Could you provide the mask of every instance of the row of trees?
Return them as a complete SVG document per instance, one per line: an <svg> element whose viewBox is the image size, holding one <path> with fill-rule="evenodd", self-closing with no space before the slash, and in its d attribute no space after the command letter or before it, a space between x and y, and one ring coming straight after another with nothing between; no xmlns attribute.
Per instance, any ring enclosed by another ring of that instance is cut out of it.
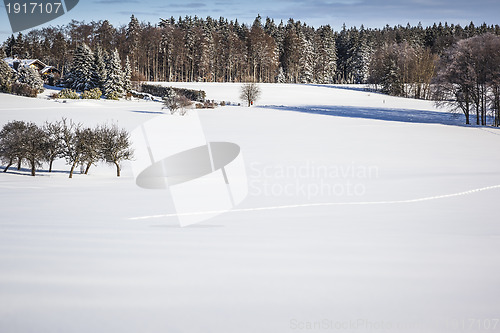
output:
<svg viewBox="0 0 500 333"><path fill-rule="evenodd" d="M434 87L436 88L434 98L442 105L449 105L463 112L466 118L466 123L470 125L470 116L475 113L475 124L480 125L487 125L487 115L493 116L493 126L500 126L500 37L490 34L486 34L460 41L448 50L440 60Z"/></svg>
<svg viewBox="0 0 500 333"><path fill-rule="evenodd" d="M87 23L73 20L69 25L31 30L27 35L19 34L8 39L3 46L6 55L27 58L39 58L45 62L55 66L65 74L71 67L74 50L84 42L95 52L99 47L111 54L116 49L122 61L121 66L125 66L125 58L129 55L133 79L160 81L196 81L227 82L251 80L257 82L351 83L374 82L381 85L383 78L388 78L395 67L409 68L401 77L410 79L419 75L412 74L410 69L430 57L442 55L448 47L460 40L487 33L500 35L500 27L483 25L476 28L473 23L463 28L459 25L437 24L429 27L407 26L386 27L382 29L344 28L337 32L328 25L316 28L291 19L285 23L277 23L268 18L264 21L259 15L251 25L241 24L236 20L191 17L163 19L157 24L141 23L133 15L127 26L113 27L107 20ZM392 59L402 47L408 54L405 58L380 61L380 57ZM420 88L416 87L402 93L410 95L415 94ZM380 72L380 64L385 64L385 71Z"/></svg>
<svg viewBox="0 0 500 333"><path fill-rule="evenodd" d="M428 99L432 97L431 83L435 75L436 61L440 58L431 52L429 48L416 44L405 42L398 44L385 45L377 50L372 56L369 68L368 82L374 85L375 89L390 95L408 97L420 99Z"/></svg>
<svg viewBox="0 0 500 333"><path fill-rule="evenodd" d="M99 161L104 161L116 166L117 175L119 178L121 169L120 162L131 159L133 155L129 138L129 133L115 124L111 125L101 125L94 128L85 127L81 124L64 118L60 121L46 122L41 127L32 122L18 121L12 121L4 125L0 133L0 161L6 165L3 172L7 172L10 167L16 163L18 170L25 164L31 169L31 175L35 177L36 169L42 167L43 163L48 163L48 172L52 172L53 162L59 158L64 158L71 167L68 178L72 178L75 168L79 165L84 167L86 175L91 166Z"/></svg>

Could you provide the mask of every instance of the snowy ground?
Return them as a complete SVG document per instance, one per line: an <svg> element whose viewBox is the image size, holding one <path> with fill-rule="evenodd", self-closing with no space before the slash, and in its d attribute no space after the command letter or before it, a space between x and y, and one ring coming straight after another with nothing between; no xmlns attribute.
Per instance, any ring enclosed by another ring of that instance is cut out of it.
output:
<svg viewBox="0 0 500 333"><path fill-rule="evenodd" d="M390 97L346 86L262 85L263 95L254 108L231 106L199 111L207 138L212 141L228 141L240 144L248 173L249 195L237 209L191 227L179 228L175 217L146 217L173 213L166 192L137 188L129 164L124 165L123 177L115 178L113 166L92 167L89 175L67 179L69 167L59 160L52 175L42 171L34 178L16 170L0 174L0 332L300 332L323 331L356 332L459 332L500 331L500 226L497 207L500 197L500 131L492 128L463 126L463 117L436 109L430 102ZM91 125L110 121L131 130L162 112L160 103L141 101L53 101L0 94L0 126L13 119L40 122L65 117ZM239 103L239 84L198 84L178 83L174 85L207 91L207 98Z"/></svg>

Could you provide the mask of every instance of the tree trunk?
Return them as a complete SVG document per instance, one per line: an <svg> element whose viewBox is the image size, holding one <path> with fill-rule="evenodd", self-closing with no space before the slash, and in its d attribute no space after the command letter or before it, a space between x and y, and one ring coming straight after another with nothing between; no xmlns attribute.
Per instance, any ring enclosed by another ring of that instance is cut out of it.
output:
<svg viewBox="0 0 500 333"><path fill-rule="evenodd" d="M5 174L7 171L13 163L13 161L14 160L10 159L8 164L3 171Z"/></svg>
<svg viewBox="0 0 500 333"><path fill-rule="evenodd" d="M83 174L87 175L90 168L92 164L93 163L89 162L86 167L85 173Z"/></svg>
<svg viewBox="0 0 500 333"><path fill-rule="evenodd" d="M20 170L21 169L22 159L20 158L19 157L18 162L17 170Z"/></svg>
<svg viewBox="0 0 500 333"><path fill-rule="evenodd" d="M117 177L120 177L121 174L120 173L121 169L120 171L120 167L119 163L115 162L113 163L116 165L117 171Z"/></svg>
<svg viewBox="0 0 500 333"><path fill-rule="evenodd" d="M79 161L74 161L71 167L70 174L69 173L69 178L73 178L73 173L76 166L78 162Z"/></svg>
<svg viewBox="0 0 500 333"><path fill-rule="evenodd" d="M35 167L35 163L34 161L30 161L31 167L31 175L34 176L35 176L36 171Z"/></svg>
<svg viewBox="0 0 500 333"><path fill-rule="evenodd" d="M49 168L48 172L51 173L52 171L52 167L54 159L52 157L49 162Z"/></svg>
<svg viewBox="0 0 500 333"><path fill-rule="evenodd" d="M469 102L467 98L466 103L466 110L465 114L466 118L466 125L470 125L470 111Z"/></svg>

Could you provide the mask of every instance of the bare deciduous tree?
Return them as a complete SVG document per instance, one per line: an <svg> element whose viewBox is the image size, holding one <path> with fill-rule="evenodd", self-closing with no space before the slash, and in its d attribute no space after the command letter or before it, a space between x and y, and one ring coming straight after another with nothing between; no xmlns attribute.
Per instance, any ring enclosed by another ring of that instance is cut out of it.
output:
<svg viewBox="0 0 500 333"><path fill-rule="evenodd" d="M84 174L87 175L91 166L99 161L101 154L102 141L101 136L101 130L98 128L85 128L83 129L77 129L75 133L81 150L81 154L80 161L81 165L85 168Z"/></svg>
<svg viewBox="0 0 500 333"><path fill-rule="evenodd" d="M45 159L46 155L47 142L47 138L45 133L42 128L33 123L28 123L25 129L22 134L22 145L23 155L29 166L31 170L31 175L35 176L36 172L36 168L40 167Z"/></svg>
<svg viewBox="0 0 500 333"><path fill-rule="evenodd" d="M188 98L182 95L177 94L174 90L170 90L170 92L167 96L163 97L163 104L164 104L163 108L165 108L169 109L170 113L173 114L178 111L180 115L185 115L187 111L187 108L193 104Z"/></svg>
<svg viewBox="0 0 500 333"><path fill-rule="evenodd" d="M121 129L114 123L111 127L105 126L100 128L100 133L102 141L101 152L101 157L105 162L116 165L117 177L120 177L121 173L121 162L125 160L130 160L133 156L133 152L130 141L130 135L125 129Z"/></svg>
<svg viewBox="0 0 500 333"><path fill-rule="evenodd" d="M4 126L0 132L0 159L2 162L7 164L3 172L7 172L10 167L17 159L18 165L18 169L20 169L22 161L24 157L24 153L22 148L23 142L22 143L23 134L26 129L27 125L24 121L11 121Z"/></svg>
<svg viewBox="0 0 500 333"><path fill-rule="evenodd" d="M246 102L248 103L248 107L249 107L260 97L261 91L259 87L256 83L252 82L248 83L246 83L241 86L240 98Z"/></svg>
<svg viewBox="0 0 500 333"><path fill-rule="evenodd" d="M81 124L74 123L74 122L63 117L62 122L62 126L61 137L63 145L63 153L66 160L67 164L71 165L70 171L69 178L72 178L75 167L80 163L83 151L82 145L80 139L77 134L77 132L81 131Z"/></svg>
<svg viewBox="0 0 500 333"><path fill-rule="evenodd" d="M60 121L52 122L44 122L43 128L46 138L46 160L49 164L49 168L48 173L52 172L52 168L54 160L59 157L62 157L63 151L63 144L61 136L62 130L62 124Z"/></svg>
<svg viewBox="0 0 500 333"><path fill-rule="evenodd" d="M475 111L477 125L487 125L488 106L494 117L494 124L499 125L500 114L498 110L500 73L500 37L490 34L485 34L460 41L450 48L441 60L435 82L435 95L438 105L448 105L463 112L466 118L466 123L470 125L470 114Z"/></svg>

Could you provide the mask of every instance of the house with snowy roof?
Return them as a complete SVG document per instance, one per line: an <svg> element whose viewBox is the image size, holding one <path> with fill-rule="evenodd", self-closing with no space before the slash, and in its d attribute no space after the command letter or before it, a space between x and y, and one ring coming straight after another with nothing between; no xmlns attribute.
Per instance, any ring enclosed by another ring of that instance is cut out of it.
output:
<svg viewBox="0 0 500 333"><path fill-rule="evenodd" d="M38 59L28 59L8 58L4 58L4 60L13 70L17 72L20 67L30 67L36 69L39 73L44 81L52 86L55 80L55 77L60 75L60 71L53 66L48 65L44 63Z"/></svg>

